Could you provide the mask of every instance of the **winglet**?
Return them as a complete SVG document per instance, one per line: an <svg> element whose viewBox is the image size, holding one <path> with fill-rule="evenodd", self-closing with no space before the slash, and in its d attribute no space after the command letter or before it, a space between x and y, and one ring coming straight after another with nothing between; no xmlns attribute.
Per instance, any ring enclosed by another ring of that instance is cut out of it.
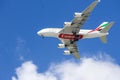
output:
<svg viewBox="0 0 120 80"><path fill-rule="evenodd" d="M99 0L96 0L90 4L82 13L84 14L89 13L90 14L95 7L99 2Z"/></svg>
<svg viewBox="0 0 120 80"><path fill-rule="evenodd" d="M102 0L95 0L99 2Z"/></svg>

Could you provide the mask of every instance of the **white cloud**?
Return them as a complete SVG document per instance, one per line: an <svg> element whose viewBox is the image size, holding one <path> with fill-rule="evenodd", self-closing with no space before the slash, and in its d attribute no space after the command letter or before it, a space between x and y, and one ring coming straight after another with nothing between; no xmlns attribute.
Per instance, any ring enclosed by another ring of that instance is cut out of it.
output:
<svg viewBox="0 0 120 80"><path fill-rule="evenodd" d="M58 64L52 64L49 68L48 70L43 73L39 73L37 70L37 66L30 61L26 62L23 63L22 66L18 67L16 70L17 78L14 76L13 75L12 80L120 80L120 65L117 64L112 61L107 59L106 61L105 59L103 60L102 58L98 59L90 58L83 58L81 61L77 62L70 60L62 62Z"/></svg>
<svg viewBox="0 0 120 80"><path fill-rule="evenodd" d="M12 77L12 80L55 80L57 79L53 76L51 76L53 75L48 72L44 73L38 73L37 70L37 66L30 61L27 62L23 63L22 66L16 69L16 72L18 79L14 77Z"/></svg>

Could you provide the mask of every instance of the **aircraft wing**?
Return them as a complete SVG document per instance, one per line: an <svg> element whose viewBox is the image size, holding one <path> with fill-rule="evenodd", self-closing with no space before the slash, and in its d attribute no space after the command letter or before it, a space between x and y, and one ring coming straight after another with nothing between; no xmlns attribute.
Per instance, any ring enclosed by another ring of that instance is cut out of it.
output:
<svg viewBox="0 0 120 80"><path fill-rule="evenodd" d="M100 1L97 0L95 1L89 6L81 13L76 13L76 15L74 19L72 21L70 26L64 26L63 30L60 31L60 33L72 33L73 32L78 33L80 30L82 26L85 22L89 16L92 11L98 3ZM77 15L78 15L78 16L77 17Z"/></svg>
<svg viewBox="0 0 120 80"><path fill-rule="evenodd" d="M100 1L96 0L94 2L83 11L81 12L83 13L75 13L75 17L70 23L64 24L64 28L58 33L67 33L67 34L71 33L75 34L74 33L76 34L77 32L78 34L82 26L85 22L89 16L92 11L98 3ZM64 45L68 45L65 47L68 48L69 51L73 54L75 58L79 59L80 57L78 49L76 43L77 42L73 40L73 41L69 39L61 39L61 41L62 41Z"/></svg>
<svg viewBox="0 0 120 80"><path fill-rule="evenodd" d="M61 39L64 44L68 46L65 47L68 48L68 49L75 58L80 59L80 57L78 49L76 42L73 42L73 44L71 44L71 41L67 39Z"/></svg>

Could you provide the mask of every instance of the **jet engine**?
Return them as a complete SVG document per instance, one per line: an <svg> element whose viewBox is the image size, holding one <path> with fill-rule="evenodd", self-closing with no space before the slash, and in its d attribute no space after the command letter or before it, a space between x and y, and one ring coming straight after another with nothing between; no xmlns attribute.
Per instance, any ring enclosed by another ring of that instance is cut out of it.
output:
<svg viewBox="0 0 120 80"><path fill-rule="evenodd" d="M64 55L70 55L72 53L68 50L64 50Z"/></svg>
<svg viewBox="0 0 120 80"><path fill-rule="evenodd" d="M74 15L76 17L81 17L82 15L82 13L79 13L75 12Z"/></svg>
<svg viewBox="0 0 120 80"><path fill-rule="evenodd" d="M58 48L65 48L65 45L63 44L58 44Z"/></svg>
<svg viewBox="0 0 120 80"><path fill-rule="evenodd" d="M71 26L71 22L64 22L64 26L67 27Z"/></svg>

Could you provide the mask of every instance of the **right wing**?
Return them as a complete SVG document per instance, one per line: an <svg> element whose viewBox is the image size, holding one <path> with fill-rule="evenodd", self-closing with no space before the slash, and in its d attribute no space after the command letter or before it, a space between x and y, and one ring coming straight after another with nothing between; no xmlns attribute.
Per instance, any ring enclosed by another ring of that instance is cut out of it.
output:
<svg viewBox="0 0 120 80"><path fill-rule="evenodd" d="M76 42L74 42L74 43L69 45L68 47L67 45L68 50L72 52L71 53L75 58L80 59L80 55L78 49Z"/></svg>
<svg viewBox="0 0 120 80"><path fill-rule="evenodd" d="M87 8L81 13L76 13L80 15L79 16L75 16L75 18L71 21L73 22L68 23L68 27L67 25L64 25L64 28L58 33L67 33L67 34L71 33L75 34L73 33L79 33L80 30L82 26L89 16L92 11L98 3L100 1L97 0L95 1ZM69 49L68 50L75 56L75 58L79 59L80 57L78 49L76 44L76 40L75 42L74 40L72 44L71 41L72 40L59 38L62 40L63 44L68 45L65 47Z"/></svg>
<svg viewBox="0 0 120 80"><path fill-rule="evenodd" d="M67 45L66 48L68 48L68 49L75 58L80 59L80 57L77 45L75 41L71 44L71 41L67 39L62 39L60 40L64 43L63 44Z"/></svg>
<svg viewBox="0 0 120 80"><path fill-rule="evenodd" d="M72 21L70 26L64 26L63 30L60 31L60 33L72 33L73 32L78 33L80 30L82 26L85 22L89 16L92 11L98 3L100 1L97 0L95 1L89 6L81 13L76 13L76 15L79 14L79 16L75 16L75 17Z"/></svg>

